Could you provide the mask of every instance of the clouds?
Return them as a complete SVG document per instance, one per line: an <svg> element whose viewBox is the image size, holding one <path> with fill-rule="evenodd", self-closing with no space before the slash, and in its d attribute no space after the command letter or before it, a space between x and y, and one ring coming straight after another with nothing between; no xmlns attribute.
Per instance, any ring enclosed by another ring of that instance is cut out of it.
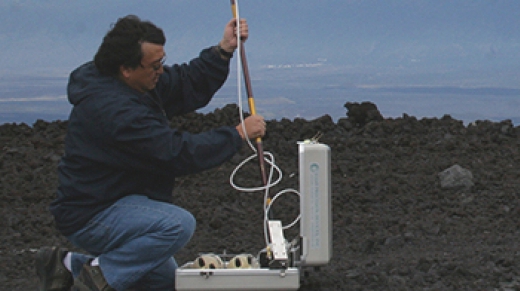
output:
<svg viewBox="0 0 520 291"><path fill-rule="evenodd" d="M252 69L268 65L278 65L290 63L313 63L319 58L327 58L330 64L371 67L377 70L397 67L428 71L440 67L504 66L520 67L520 1L499 0L463 1L441 0L432 1L400 0L387 1L373 0L330 0L326 1L310 0L239 0L241 16L248 19L251 36L246 45ZM231 17L230 1L202 0L193 1L181 0L110 0L69 1L61 0L5 0L0 3L0 49L10 57L3 57L0 73L44 71L48 70L67 71L92 57L100 43L103 36L119 17L129 14L135 14L152 21L164 29L168 39L166 49L173 62L187 61L198 54L199 49L216 43L220 38L224 25Z"/></svg>
<svg viewBox="0 0 520 291"><path fill-rule="evenodd" d="M230 8L226 5L223 9L226 17L218 20L214 9L210 11L212 5L201 9L191 1L173 1L157 0L152 2L131 0L127 1L120 0L116 1L92 0L84 1L46 0L3 0L0 5L0 48L11 56L1 61L4 68L0 68L3 72L32 67L24 72L32 71L35 66L47 68L53 66L68 69L92 58L104 35L118 18L130 14L135 14L144 19L149 19L165 29L169 40L167 46L172 47L172 39L178 39L184 45L177 48L186 50L185 54L194 57L202 46L203 41L205 46L215 43L220 39L225 22L231 18ZM218 30L214 29L215 23L220 24ZM201 17L196 17L199 12Z"/></svg>
<svg viewBox="0 0 520 291"><path fill-rule="evenodd" d="M347 94L351 98L365 98L359 88L389 86L422 86L428 88L439 86L468 87L520 88L520 1L512 0L311 0L239 0L240 16L248 19L250 34L246 47L253 85L263 108L269 106L290 108L282 115L301 114L321 114L327 110L325 101L307 108L316 101L315 97L333 95L342 102ZM60 83L51 91L23 91L31 86L17 85L19 96L62 96L68 74L77 66L92 59L104 35L118 18L132 13L151 21L164 29L167 39L165 49L170 62L185 62L198 55L200 49L215 44L220 40L225 23L232 17L229 0L88 0L78 1L56 0L1 0L0 5L0 80L8 80L3 86L13 87L11 76L22 76L21 80L34 80L34 76L59 77ZM221 90L216 101L220 106L235 101L234 75L236 68L233 64L230 80ZM380 96L380 91L373 101L383 108L399 101L396 97ZM3 101L1 114L4 118L10 110ZM21 107L31 102L10 102ZM5 92L0 98L17 92ZM51 101L31 100L44 104ZM305 104L302 96L310 96Z"/></svg>

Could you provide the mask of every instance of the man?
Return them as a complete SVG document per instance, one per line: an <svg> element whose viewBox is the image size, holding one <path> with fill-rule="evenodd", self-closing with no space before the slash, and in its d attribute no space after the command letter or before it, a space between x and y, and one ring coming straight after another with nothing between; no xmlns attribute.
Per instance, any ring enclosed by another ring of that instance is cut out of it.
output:
<svg viewBox="0 0 520 291"><path fill-rule="evenodd" d="M81 66L71 73L68 86L68 97L73 106L69 119L64 155L58 167L59 181L57 197L49 206L58 228L74 245L87 251L90 255L68 252L57 247L43 248L36 255L36 269L41 281L40 290L49 290L174 290L175 270L178 266L172 256L190 240L195 228L195 220L189 212L172 203L174 177L198 172L217 166L230 159L240 148L244 140L260 137L265 134L265 122L260 115L251 116L235 127L223 127L197 134L181 132L169 127L169 120L173 116L193 111L206 105L228 77L230 60L237 45L237 34L245 41L249 35L246 20L240 20L240 33L235 18L226 24L223 36L218 45L202 50L199 56L186 64L167 66L163 64L166 57L164 50L165 39L162 29L133 15L119 19L105 37L93 61Z"/></svg>

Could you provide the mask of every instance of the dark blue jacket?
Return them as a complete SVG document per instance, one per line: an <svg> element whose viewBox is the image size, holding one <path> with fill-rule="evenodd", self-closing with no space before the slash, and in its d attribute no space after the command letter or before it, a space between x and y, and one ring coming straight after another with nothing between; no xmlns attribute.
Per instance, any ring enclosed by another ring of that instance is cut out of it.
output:
<svg viewBox="0 0 520 291"><path fill-rule="evenodd" d="M199 56L187 64L166 66L155 89L148 93L141 93L131 88L117 78L101 75L92 62L84 64L71 73L68 86L68 98L73 107L69 118L67 135L65 141L65 153L58 167L59 181L56 198L51 204L50 209L55 218L58 229L66 236L79 230L95 215L126 195L141 194L159 201L172 202L172 193L175 177L198 172L217 166L230 159L241 148L242 140L235 127L222 127L199 134L184 133L169 127L169 119L173 116L193 111L207 105L216 91L223 85L229 73L229 61L224 61L213 49L209 48L202 51Z"/></svg>

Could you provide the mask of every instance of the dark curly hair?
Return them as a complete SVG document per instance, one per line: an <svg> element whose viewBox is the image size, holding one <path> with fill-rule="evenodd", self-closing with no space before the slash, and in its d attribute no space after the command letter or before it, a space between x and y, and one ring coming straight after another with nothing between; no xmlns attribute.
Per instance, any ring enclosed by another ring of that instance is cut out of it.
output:
<svg viewBox="0 0 520 291"><path fill-rule="evenodd" d="M129 15L119 19L107 33L94 58L94 62L99 71L103 74L113 76L117 76L121 65L131 68L136 68L141 62L143 56L141 48L141 43L146 42L163 45L166 41L163 31L151 22L140 20L136 15Z"/></svg>

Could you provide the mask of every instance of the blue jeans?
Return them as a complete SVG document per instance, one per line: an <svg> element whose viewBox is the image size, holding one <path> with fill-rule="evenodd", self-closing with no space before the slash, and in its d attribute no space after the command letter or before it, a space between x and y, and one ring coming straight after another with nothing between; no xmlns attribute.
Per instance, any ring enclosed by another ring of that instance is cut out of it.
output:
<svg viewBox="0 0 520 291"><path fill-rule="evenodd" d="M177 265L173 255L183 247L191 238L195 229L195 219L188 211L172 204L155 201L141 195L132 195L121 199L105 210L97 215L81 230L68 237L73 244L87 251L91 255L85 255L77 253L72 253L72 266L73 276L77 277L83 265L94 257L99 257L100 266L104 276L110 286L118 291L122 291L131 288L139 290L159 291L174 290L175 286L175 272Z"/></svg>

